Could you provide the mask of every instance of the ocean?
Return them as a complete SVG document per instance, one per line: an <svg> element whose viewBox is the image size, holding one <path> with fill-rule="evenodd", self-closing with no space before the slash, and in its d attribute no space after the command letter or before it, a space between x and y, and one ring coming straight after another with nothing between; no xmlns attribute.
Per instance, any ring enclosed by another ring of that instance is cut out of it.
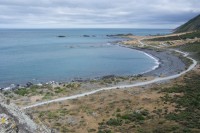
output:
<svg viewBox="0 0 200 133"><path fill-rule="evenodd" d="M11 84L25 84L28 82L38 83L42 82L55 81L59 82L70 81L77 78L88 79L110 75L125 76L143 73L152 69L157 65L154 59L142 52L133 49L122 47L116 44L118 41L127 40L124 38L120 38L108 37L107 35L131 33L135 35L143 35L168 34L172 30L164 29L96 29L0 29L0 87L5 87ZM59 36L67 36L65 37L57 37Z"/></svg>

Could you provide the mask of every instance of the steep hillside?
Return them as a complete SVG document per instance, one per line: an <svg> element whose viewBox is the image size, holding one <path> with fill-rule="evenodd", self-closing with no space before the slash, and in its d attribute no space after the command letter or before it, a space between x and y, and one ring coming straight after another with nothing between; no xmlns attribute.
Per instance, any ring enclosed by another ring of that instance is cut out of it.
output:
<svg viewBox="0 0 200 133"><path fill-rule="evenodd" d="M182 25L176 29L175 28L175 33L186 32L198 30L200 30L200 15L199 15L194 18L190 20L186 23Z"/></svg>

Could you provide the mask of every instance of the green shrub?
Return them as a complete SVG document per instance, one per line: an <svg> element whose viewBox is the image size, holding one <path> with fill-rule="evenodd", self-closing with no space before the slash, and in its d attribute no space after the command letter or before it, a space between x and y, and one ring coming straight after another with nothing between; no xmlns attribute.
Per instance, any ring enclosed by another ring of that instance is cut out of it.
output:
<svg viewBox="0 0 200 133"><path fill-rule="evenodd" d="M96 129L89 129L88 132L96 132Z"/></svg>
<svg viewBox="0 0 200 133"><path fill-rule="evenodd" d="M116 112L121 112L121 109L119 108L117 108Z"/></svg>
<svg viewBox="0 0 200 133"><path fill-rule="evenodd" d="M139 112L134 112L130 114L126 114L120 117L123 118L121 119L128 120L134 122L138 122L146 119L145 118L147 115L148 117L149 112L147 110L143 110Z"/></svg>
<svg viewBox="0 0 200 133"><path fill-rule="evenodd" d="M115 119L112 118L106 122L107 125L112 126L120 126L124 123L123 122L122 120L117 118L118 119L113 118Z"/></svg>
<svg viewBox="0 0 200 133"><path fill-rule="evenodd" d="M29 92L27 88L21 88L23 89L19 89L14 92L19 95L24 96L28 94L29 94Z"/></svg>

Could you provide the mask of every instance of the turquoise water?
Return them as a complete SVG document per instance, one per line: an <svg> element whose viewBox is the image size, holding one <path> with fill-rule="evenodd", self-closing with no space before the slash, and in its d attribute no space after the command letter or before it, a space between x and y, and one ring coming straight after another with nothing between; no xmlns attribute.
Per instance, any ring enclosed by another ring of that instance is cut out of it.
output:
<svg viewBox="0 0 200 133"><path fill-rule="evenodd" d="M58 81L69 81L75 78L91 78L109 75L132 75L142 73L151 69L156 65L153 59L141 52L135 50L114 45L116 43L108 43L123 40L119 38L110 38L105 35L124 33L131 33L137 35L144 35L161 33L162 34L170 33L170 30L156 30L134 29L33 29L14 29L0 29L0 87L8 86L13 83L16 84L24 84L29 81L37 83L37 82ZM58 38L59 35L65 35L65 38ZM88 35L91 37L83 37L83 35Z"/></svg>

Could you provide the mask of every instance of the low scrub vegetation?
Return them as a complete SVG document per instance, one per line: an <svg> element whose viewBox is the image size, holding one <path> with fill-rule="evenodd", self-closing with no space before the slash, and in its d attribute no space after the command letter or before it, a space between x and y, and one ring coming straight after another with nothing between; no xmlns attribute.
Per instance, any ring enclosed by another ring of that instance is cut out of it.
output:
<svg viewBox="0 0 200 133"><path fill-rule="evenodd" d="M177 122L181 125L190 129L191 128L200 129L200 88L200 75L196 74L195 74L190 78L185 78L185 85L180 85L175 87L167 88L169 89L165 89L162 91L170 94L175 93L175 94L179 93L183 95L175 95L172 97L164 98L164 101L174 103L176 103L176 112L170 113L166 115L166 118L169 120L173 120Z"/></svg>
<svg viewBox="0 0 200 133"><path fill-rule="evenodd" d="M111 129L114 128L118 130L122 130L122 128L124 133L125 130L127 130L123 128L130 124L133 125L139 125L143 124L144 120L148 119L149 117L148 118L149 113L148 110L137 110L135 111L134 111L130 113L122 114L124 115L118 114L117 113L116 118L111 118L107 121L105 122L99 123L100 127L99 125L99 133L107 133L108 131L110 132L112 131L108 128L110 127Z"/></svg>

